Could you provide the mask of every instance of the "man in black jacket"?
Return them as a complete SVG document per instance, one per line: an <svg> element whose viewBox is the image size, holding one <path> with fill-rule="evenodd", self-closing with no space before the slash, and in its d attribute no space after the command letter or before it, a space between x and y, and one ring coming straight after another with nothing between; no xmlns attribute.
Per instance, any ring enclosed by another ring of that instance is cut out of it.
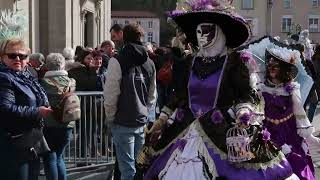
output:
<svg viewBox="0 0 320 180"><path fill-rule="evenodd" d="M146 125L149 112L149 110L156 100L156 73L154 63L149 59L146 48L142 46L140 39L143 36L141 28L137 25L130 24L124 27L123 32L124 45L117 58L111 58L109 62L104 91L106 119L108 124L112 125L112 133L116 149L116 153L122 180L130 180L134 178L136 172L135 165L135 159L144 142L144 126Z"/></svg>

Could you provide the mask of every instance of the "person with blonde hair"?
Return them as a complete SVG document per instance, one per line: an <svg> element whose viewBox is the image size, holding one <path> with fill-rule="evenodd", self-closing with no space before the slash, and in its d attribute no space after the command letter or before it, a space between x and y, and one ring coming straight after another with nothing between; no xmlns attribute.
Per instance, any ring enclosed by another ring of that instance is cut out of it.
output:
<svg viewBox="0 0 320 180"><path fill-rule="evenodd" d="M1 171L0 175L0 179L23 179L34 180L38 179L40 164L39 155L49 150L42 132L44 118L48 117L52 110L49 106L48 100L45 91L27 69L28 58L30 51L21 36L23 27L22 24L16 24L12 30L12 23L21 17L9 11L0 13L0 22L2 23L0 27L0 56L1 60L0 67L0 113L1 117L0 138L0 167Z"/></svg>

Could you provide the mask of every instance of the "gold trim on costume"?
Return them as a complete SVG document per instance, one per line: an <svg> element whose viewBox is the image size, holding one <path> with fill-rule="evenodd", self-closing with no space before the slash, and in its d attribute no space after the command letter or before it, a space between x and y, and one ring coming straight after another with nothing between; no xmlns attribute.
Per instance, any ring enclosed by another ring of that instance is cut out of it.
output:
<svg viewBox="0 0 320 180"><path fill-rule="evenodd" d="M295 115L297 120L303 120L307 119L307 116L305 115Z"/></svg>
<svg viewBox="0 0 320 180"><path fill-rule="evenodd" d="M267 117L266 116L266 120L276 125L280 124L290 119L294 114L292 113L287 116L283 118L279 119L274 119Z"/></svg>

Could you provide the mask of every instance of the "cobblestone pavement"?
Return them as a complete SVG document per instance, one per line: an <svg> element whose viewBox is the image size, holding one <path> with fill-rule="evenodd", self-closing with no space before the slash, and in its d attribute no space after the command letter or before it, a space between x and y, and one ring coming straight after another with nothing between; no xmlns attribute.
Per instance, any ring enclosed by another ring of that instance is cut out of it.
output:
<svg viewBox="0 0 320 180"><path fill-rule="evenodd" d="M318 180L320 180L320 146L311 146L310 148L310 152L315 166L316 168L316 176ZM315 117L314 118L312 123L316 130L315 135L319 137L320 133L320 109L319 106Z"/></svg>

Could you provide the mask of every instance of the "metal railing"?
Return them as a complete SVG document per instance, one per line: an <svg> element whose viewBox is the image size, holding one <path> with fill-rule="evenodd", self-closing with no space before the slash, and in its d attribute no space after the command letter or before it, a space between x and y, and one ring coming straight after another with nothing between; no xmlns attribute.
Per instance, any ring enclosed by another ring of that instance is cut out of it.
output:
<svg viewBox="0 0 320 180"><path fill-rule="evenodd" d="M81 117L80 121L77 121L73 132L73 137L71 141L65 150L64 158L68 170L73 169L81 168L95 165L102 165L111 164L115 161L112 139L110 134L106 134L104 123L105 116L104 115L103 97L103 93L99 91L90 91L88 92L76 92L76 93L80 99L81 105Z"/></svg>

